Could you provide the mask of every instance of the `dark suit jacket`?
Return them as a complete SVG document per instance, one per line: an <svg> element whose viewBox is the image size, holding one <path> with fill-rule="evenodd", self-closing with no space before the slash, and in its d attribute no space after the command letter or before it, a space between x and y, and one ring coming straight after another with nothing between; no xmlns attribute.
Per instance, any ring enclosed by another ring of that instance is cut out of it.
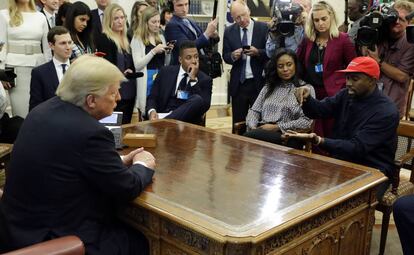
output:
<svg viewBox="0 0 414 255"><path fill-rule="evenodd" d="M328 96L333 96L341 89L345 86L345 73L336 73L335 71L343 69L350 63L352 59L356 57L356 53L355 48L353 44L350 40L347 34L341 32L339 37L328 40L327 46L325 50L323 62L323 80L324 86ZM304 38L297 50L298 61L302 61L303 68L305 72L309 68L315 68L310 66L309 65L309 59L310 53L314 44L315 43L306 38Z"/></svg>
<svg viewBox="0 0 414 255"><path fill-rule="evenodd" d="M182 18L174 15L168 23L165 29L165 33L166 41L177 40L177 42L172 52L172 60L171 65L175 65L179 64L178 60L179 54L179 47L183 41L189 40L191 41L195 41L196 45L199 50L210 45L210 41L204 36L201 28L192 20L188 19L196 31L197 33L197 39L194 34L185 24Z"/></svg>
<svg viewBox="0 0 414 255"><path fill-rule="evenodd" d="M180 65L176 65L174 66L165 66L161 68L153 84L150 95L148 96L146 104L146 114L151 109L156 109L157 112L165 112L169 101L176 88L176 84L177 78L179 71ZM212 79L200 70L197 75L198 83L192 87L190 93L199 95L203 98L204 102L202 112L205 113L209 109L211 101L212 87Z"/></svg>
<svg viewBox="0 0 414 255"><path fill-rule="evenodd" d="M87 254L125 254L113 251L122 247L123 243L118 242L116 248L113 241L118 232L112 227L116 219L116 210L118 206L137 197L152 180L153 171L141 165L133 165L129 168L124 165L115 147L113 134L105 127L80 107L54 97L30 112L21 128L13 149L13 154L10 162L7 182L0 205L0 247L5 244L14 249L26 246L52 238L69 235L76 235L85 243ZM1 236L1 232L6 232L6 236ZM104 245L105 249L100 250Z"/></svg>
<svg viewBox="0 0 414 255"><path fill-rule="evenodd" d="M99 15L98 9L94 9L92 10L91 11L92 19L92 23L93 29L97 32L101 33L102 31L102 26Z"/></svg>
<svg viewBox="0 0 414 255"><path fill-rule="evenodd" d="M223 58L226 63L232 65L229 87L229 92L232 97L237 94L240 83L240 79L242 66L243 63L241 57L238 61L233 61L231 57L231 53L235 50L242 47L241 41L240 30L240 26L235 23L228 27L227 27L224 33L223 48ZM251 45L258 49L260 55L256 57L252 57L250 62L256 86L257 92L258 94L263 86L263 79L262 75L264 66L268 60L265 49L268 31L268 26L264 23L255 21L254 23L252 40Z"/></svg>
<svg viewBox="0 0 414 255"><path fill-rule="evenodd" d="M36 106L41 103L55 96L55 93L58 86L59 82L57 74L56 69L52 60L50 61L33 69L32 68L31 77L30 89L29 112Z"/></svg>

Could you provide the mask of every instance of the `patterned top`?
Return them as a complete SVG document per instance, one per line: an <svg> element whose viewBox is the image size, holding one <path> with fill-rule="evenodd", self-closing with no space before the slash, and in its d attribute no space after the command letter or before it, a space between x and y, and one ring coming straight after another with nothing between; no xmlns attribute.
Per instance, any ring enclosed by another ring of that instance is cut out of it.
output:
<svg viewBox="0 0 414 255"><path fill-rule="evenodd" d="M283 133L288 130L310 129L312 120L305 116L294 94L296 87L292 82L277 85L272 94L265 99L265 96L268 90L268 86L263 87L251 109L249 109L246 119L246 124L249 130L255 128L261 124L272 123L277 124ZM300 81L301 86L307 85L311 90L311 96L315 98L315 93L312 86Z"/></svg>
<svg viewBox="0 0 414 255"><path fill-rule="evenodd" d="M72 45L72 53L70 59L71 60L73 60L81 56L82 55L87 54L91 54L93 53L92 49L88 46L87 45L86 49L81 46L81 45L74 43Z"/></svg>

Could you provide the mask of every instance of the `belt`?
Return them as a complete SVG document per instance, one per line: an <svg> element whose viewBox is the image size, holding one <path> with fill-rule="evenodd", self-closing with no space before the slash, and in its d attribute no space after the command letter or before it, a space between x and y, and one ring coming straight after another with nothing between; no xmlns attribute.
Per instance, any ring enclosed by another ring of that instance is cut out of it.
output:
<svg viewBox="0 0 414 255"><path fill-rule="evenodd" d="M40 45L8 45L8 53L22 54L26 55L41 54L42 52Z"/></svg>

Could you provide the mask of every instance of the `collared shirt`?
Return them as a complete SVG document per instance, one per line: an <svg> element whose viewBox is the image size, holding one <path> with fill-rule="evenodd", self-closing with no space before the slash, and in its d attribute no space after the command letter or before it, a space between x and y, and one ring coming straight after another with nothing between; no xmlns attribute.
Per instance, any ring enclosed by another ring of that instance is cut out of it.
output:
<svg viewBox="0 0 414 255"><path fill-rule="evenodd" d="M356 163L375 168L390 176L395 169L394 160L397 143L397 129L399 122L399 118L397 109L395 105L389 98L385 96L376 88L371 94L361 98L351 97L348 93L348 89L343 89L334 96L325 98L320 101L309 97L304 103L302 108L306 116L313 119L320 119L333 118L335 121L332 136L328 138L324 138L324 142L320 146L335 158Z"/></svg>
<svg viewBox="0 0 414 255"><path fill-rule="evenodd" d="M264 86L260 92L251 109L249 109L246 119L246 124L249 129L255 128L260 124L274 123L277 124L283 133L289 130L310 129L312 121L307 117L304 114L294 94L296 87L292 82L287 83L278 84L270 95L265 97L269 90L269 86ZM311 96L315 98L315 93L312 86L308 85L311 89ZM307 85L302 81L299 82L301 86Z"/></svg>
<svg viewBox="0 0 414 255"><path fill-rule="evenodd" d="M387 41L379 45L378 50L380 58L385 62L397 68L410 76L414 73L414 45L407 42L406 34L399 39L391 45ZM383 72L381 72L379 82L383 84L383 93L388 96L396 103L400 113L400 117L404 116L406 110L407 98L407 93L410 79L404 82L400 82L392 79Z"/></svg>
<svg viewBox="0 0 414 255"><path fill-rule="evenodd" d="M67 71L70 65L70 63L69 59L64 63L63 63L59 61L54 57L53 56L52 60L54 64L58 78L58 79L60 83L63 77L63 71L62 64L66 64L66 71Z"/></svg>
<svg viewBox="0 0 414 255"><path fill-rule="evenodd" d="M53 28L55 25L56 19L55 21L56 17L55 13L50 14L46 9L43 9L43 11L45 15L50 28ZM52 22L52 18L53 16L53 20Z"/></svg>
<svg viewBox="0 0 414 255"><path fill-rule="evenodd" d="M353 43L355 43L356 37L357 39L357 34L359 27L360 29L360 24L361 20L366 16L364 16L354 22L349 26L351 26L349 30L348 31L349 38L350 38Z"/></svg>
<svg viewBox="0 0 414 255"><path fill-rule="evenodd" d="M253 74L250 62L251 62L251 57L244 54L243 54L242 58L246 58L246 72L245 70L246 77L244 78L249 79L254 77ZM254 21L251 19L248 26L246 27L247 29L247 41L248 45L251 45L252 41L253 32L254 26ZM243 29L243 28L240 27L240 37L242 40L244 32Z"/></svg>
<svg viewBox="0 0 414 255"><path fill-rule="evenodd" d="M98 8L98 14L100 19L101 25L103 20L104 11Z"/></svg>
<svg viewBox="0 0 414 255"><path fill-rule="evenodd" d="M180 66L179 72L177 77L176 84L175 93L177 93L178 88L181 81L184 76L185 72L186 73L182 66ZM191 87L195 86L198 81L194 81L189 83ZM187 79L187 84L190 80L190 78L188 74Z"/></svg>

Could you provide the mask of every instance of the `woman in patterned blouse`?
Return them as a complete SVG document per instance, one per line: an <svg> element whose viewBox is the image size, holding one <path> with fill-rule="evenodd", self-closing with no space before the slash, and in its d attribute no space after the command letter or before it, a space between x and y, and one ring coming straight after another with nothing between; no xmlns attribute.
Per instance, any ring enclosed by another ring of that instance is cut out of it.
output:
<svg viewBox="0 0 414 255"><path fill-rule="evenodd" d="M258 96L254 104L246 116L247 132L243 135L253 138L277 144L282 144L282 134L288 130L309 130L313 121L305 116L294 94L296 87L307 85L311 87L311 94L314 98L314 91L312 87L297 78L297 57L294 51L284 48L280 48L270 60L265 70L265 85ZM299 141L290 139L287 143L287 146L302 149L303 143Z"/></svg>

